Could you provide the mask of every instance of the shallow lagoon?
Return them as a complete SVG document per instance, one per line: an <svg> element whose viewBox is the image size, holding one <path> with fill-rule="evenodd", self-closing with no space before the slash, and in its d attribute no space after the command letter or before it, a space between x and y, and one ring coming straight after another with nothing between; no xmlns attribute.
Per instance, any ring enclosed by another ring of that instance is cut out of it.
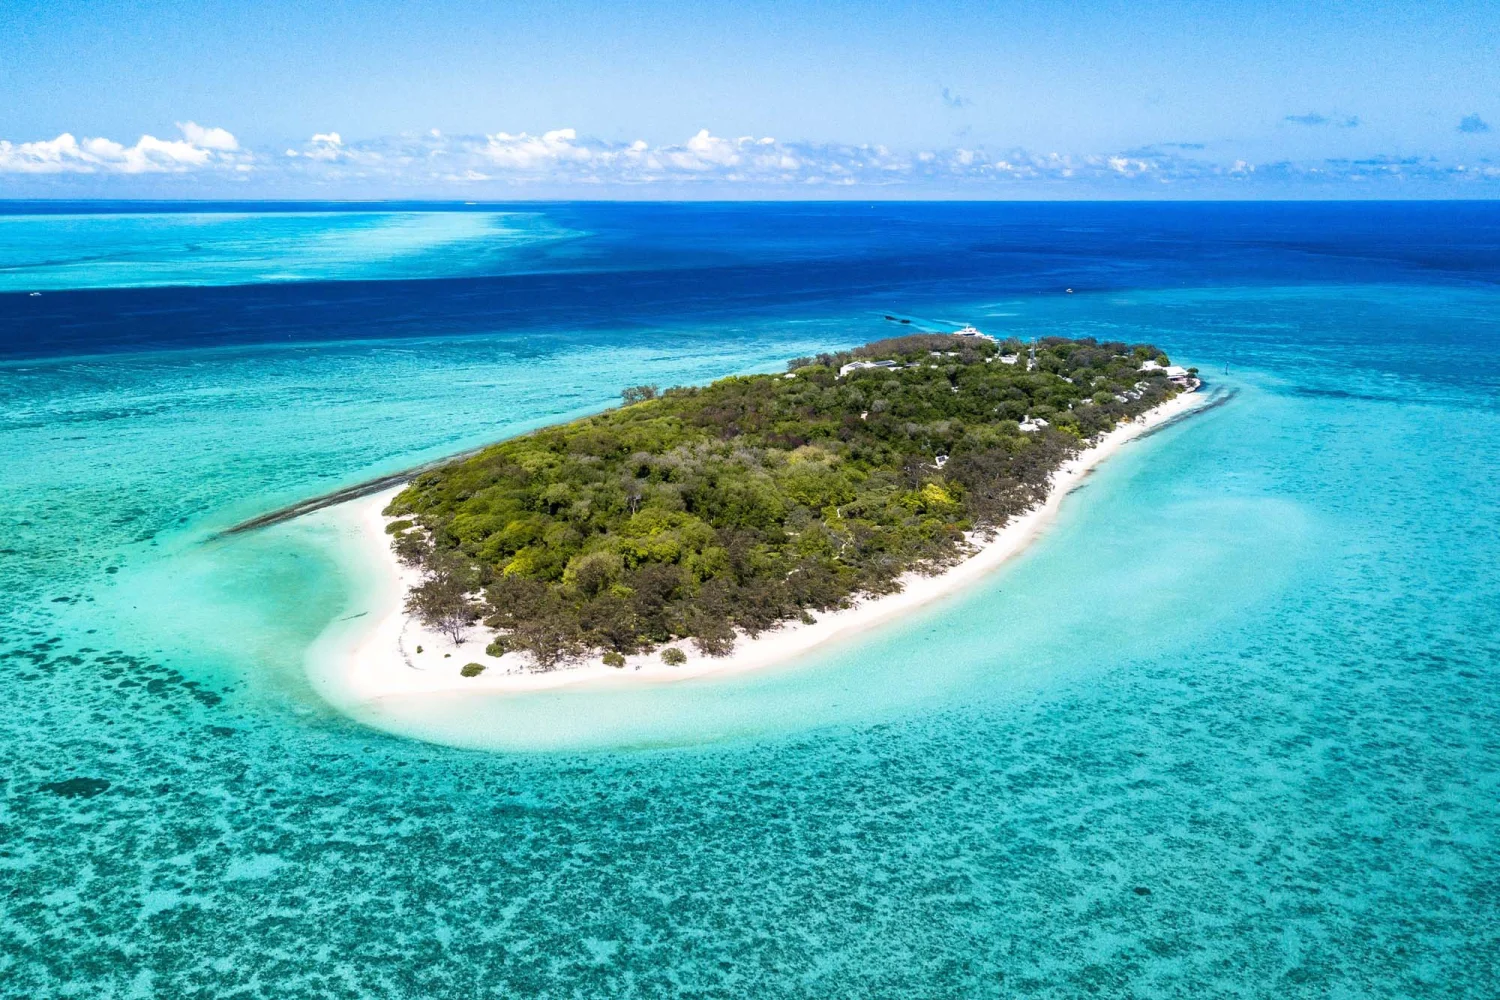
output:
<svg viewBox="0 0 1500 1000"><path fill-rule="evenodd" d="M1344 271L1285 247L1297 220L1273 216L1278 236L1178 245L1168 259L1130 257L1134 280L1071 296L1010 291L975 293L972 261L952 280L920 273L897 291L912 314L971 319L983 328L1154 340L1238 391L1232 403L1132 446L1076 493L1047 537L985 584L903 623L766 674L612 697L555 695L477 711L470 730L527 752L471 751L406 737L466 740L420 719L372 730L325 709L303 682L302 653L330 622L360 610L350 556L316 517L219 542L213 532L269 507L605 404L622 385L768 368L812 345L879 336L888 301L793 288L778 308L736 276L718 304L695 301L615 327L591 314L586 335L555 326L314 343L238 343L209 329L203 347L10 360L0 370L7 462L0 480L4 774L0 991L19 995L467 996L490 991L593 994L1474 996L1495 993L1499 823L1500 495L1493 472L1500 455L1500 296L1475 268L1415 266L1427 224L1415 209L1407 243L1396 225ZM783 233L757 266L773 269L817 242ZM822 250L852 270L874 249L839 238ZM969 246L940 211L928 221L930 243ZM1224 282L1234 256L1276 281Z"/></svg>

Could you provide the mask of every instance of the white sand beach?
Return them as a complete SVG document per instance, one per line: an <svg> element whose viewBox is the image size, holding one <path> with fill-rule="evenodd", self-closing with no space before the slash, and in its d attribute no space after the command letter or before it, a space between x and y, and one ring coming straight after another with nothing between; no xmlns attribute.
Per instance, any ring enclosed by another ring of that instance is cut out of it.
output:
<svg viewBox="0 0 1500 1000"><path fill-rule="evenodd" d="M337 529L367 554L374 579L363 604L332 626L308 654L309 675L315 687L335 704L350 707L431 694L478 693L489 695L517 694L582 685L593 687L662 683L729 675L786 663L813 648L854 635L964 587L987 574L1024 549L1055 516L1065 496L1097 466L1135 438L1208 402L1204 393L1183 393L1131 422L1122 424L1055 472L1047 502L1012 521L986 541L975 539L977 549L970 557L937 575L908 574L899 593L860 600L848 609L818 614L812 624L791 623L753 638L741 635L730 655L718 658L702 655L687 640L673 644L687 655L686 663L670 667L655 653L627 657L625 667L608 667L597 657L552 671L538 672L523 654L486 655L490 632L478 625L458 645L407 616L403 610L404 594L420 575L394 558L382 511L401 486L328 509ZM486 667L477 677L463 677L459 671L470 662Z"/></svg>

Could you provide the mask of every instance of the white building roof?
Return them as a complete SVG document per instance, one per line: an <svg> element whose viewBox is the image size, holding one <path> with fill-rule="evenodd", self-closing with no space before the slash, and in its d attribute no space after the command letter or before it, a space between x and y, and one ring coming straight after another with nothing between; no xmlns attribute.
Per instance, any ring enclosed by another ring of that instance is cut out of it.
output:
<svg viewBox="0 0 1500 1000"><path fill-rule="evenodd" d="M899 367L899 362L892 360L870 361L858 360L846 364L840 368L838 376L842 377L853 371L874 368L894 368Z"/></svg>

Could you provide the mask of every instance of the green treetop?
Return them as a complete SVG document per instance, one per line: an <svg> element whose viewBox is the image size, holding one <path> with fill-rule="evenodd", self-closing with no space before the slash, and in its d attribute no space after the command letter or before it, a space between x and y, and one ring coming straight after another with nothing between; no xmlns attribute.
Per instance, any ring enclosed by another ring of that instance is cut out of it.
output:
<svg viewBox="0 0 1500 1000"><path fill-rule="evenodd" d="M1154 346L1048 338L1037 342L1034 368L1023 345L941 335L914 335L793 362L788 373L727 378L701 388L632 387L622 408L506 441L416 478L386 510L414 524L395 530L394 545L403 559L426 568L426 583L414 591L409 609L450 631L480 617L508 649L526 651L544 669L592 652L636 653L685 638L710 655L728 653L738 632L753 634L814 611L845 607L856 595L891 593L907 570L937 571L966 555L968 533L994 529L1045 499L1051 473L1087 441L1177 393L1159 370L1139 371L1143 361L1165 358ZM856 362L890 364L839 371Z"/></svg>

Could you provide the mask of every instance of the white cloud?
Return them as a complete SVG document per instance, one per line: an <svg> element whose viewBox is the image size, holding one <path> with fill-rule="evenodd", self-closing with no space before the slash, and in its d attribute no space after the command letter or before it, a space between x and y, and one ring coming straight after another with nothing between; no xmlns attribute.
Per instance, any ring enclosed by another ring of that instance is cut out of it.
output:
<svg viewBox="0 0 1500 1000"><path fill-rule="evenodd" d="M346 140L339 131L322 131L274 156L245 151L229 131L184 122L180 139L163 140L147 135L129 147L105 138L77 138L68 132L48 140L0 144L0 174L227 174L241 177L253 168L254 182L269 192L436 192L461 186L465 197L503 197L532 190L566 198L566 191L712 189L731 196L736 189L763 193L826 186L992 197L1038 192L1065 197L1067 192L1149 192L1169 183L1181 191L1215 191L1389 183L1461 186L1496 183L1497 169L1489 159L1449 165L1435 159L1389 158L1260 163L1225 151L1218 157L1193 143L1171 143L1128 150L1091 153L1037 152L1016 148L989 151L981 145L899 151L881 145L793 142L754 136L724 137L702 128L680 142L608 141L579 135L575 129L451 136L435 129L364 140ZM116 191L129 182L110 181Z"/></svg>
<svg viewBox="0 0 1500 1000"><path fill-rule="evenodd" d="M184 138L172 140L162 140L150 135L142 135L131 147L105 138L78 138L66 131L54 139L17 143L0 139L0 173L56 174L61 173L110 174L134 174L190 171L204 168L245 166L250 156L242 152L234 136L223 128L205 128L192 122L178 124Z"/></svg>
<svg viewBox="0 0 1500 1000"><path fill-rule="evenodd" d="M235 137L225 129L216 127L206 128L190 121L177 124L187 142L195 146L205 149L231 152L239 150L239 145Z"/></svg>
<svg viewBox="0 0 1500 1000"><path fill-rule="evenodd" d="M341 137L338 132L315 133L301 150L289 149L285 152L288 157L306 157L313 160L326 161L335 161L345 154Z"/></svg>
<svg viewBox="0 0 1500 1000"><path fill-rule="evenodd" d="M1150 172L1155 164L1142 159L1125 156L1116 155L1107 157L1105 160L1110 170L1118 174L1130 177L1138 176Z"/></svg>
<svg viewBox="0 0 1500 1000"><path fill-rule="evenodd" d="M679 169L696 172L718 168L738 166L743 162L741 148L755 142L749 137L743 137L737 140L730 140L714 136L706 129L702 129L681 147L670 147L662 152L669 164Z"/></svg>
<svg viewBox="0 0 1500 1000"><path fill-rule="evenodd" d="M514 136L504 132L488 136L483 153L499 167L523 171L538 171L563 163L588 161L592 154L588 148L576 144L577 134L573 128L549 131L540 136L532 136L524 132Z"/></svg>

